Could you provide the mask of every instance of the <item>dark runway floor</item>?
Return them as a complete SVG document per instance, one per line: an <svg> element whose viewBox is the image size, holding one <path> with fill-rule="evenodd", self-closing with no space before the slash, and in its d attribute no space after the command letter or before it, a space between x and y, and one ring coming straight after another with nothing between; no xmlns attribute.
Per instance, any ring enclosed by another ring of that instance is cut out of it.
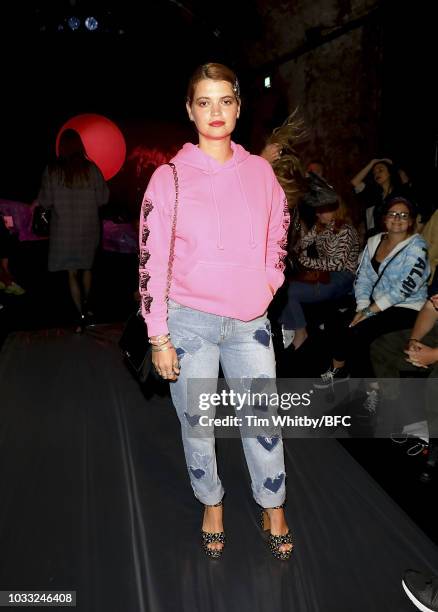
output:
<svg viewBox="0 0 438 612"><path fill-rule="evenodd" d="M208 561L198 543L202 508L192 497L184 463L178 422L167 395L146 401L139 387L124 368L115 344L120 326L98 326L82 337L60 329L18 333L9 337L3 349L0 376L2 382L1 455L0 584L2 589L73 589L78 593L78 609L85 612L225 611L332 612L409 611L411 607L399 586L403 569L413 566L438 571L438 549L336 440L286 440L288 504L287 515L295 536L296 550L288 564L272 559L259 531L257 507L253 503L239 440L218 440L220 473L226 488L225 515L228 543L221 561Z"/></svg>
<svg viewBox="0 0 438 612"><path fill-rule="evenodd" d="M225 525L228 541L222 560L207 560L198 542L202 508L191 495L179 434L179 424L164 389L148 400L122 364L116 344L123 320L132 309L132 260L117 254L103 254L97 271L96 310L101 323L82 337L71 333L65 286L61 277L53 278L42 271L41 246L37 257L35 249L17 264L18 280L30 290L24 298L9 298L0 317L0 327L7 338L0 353L0 590L76 590L80 612L260 611L289 612L409 612L412 608L400 586L402 571L409 567L438 572L435 483L428 488L418 483L421 458L412 458L389 440L285 440L288 479L288 522L295 536L296 550L288 564L273 560L260 533L239 440L218 440L218 458L221 476L227 491L225 502ZM293 371L303 366L305 355L290 364Z"/></svg>

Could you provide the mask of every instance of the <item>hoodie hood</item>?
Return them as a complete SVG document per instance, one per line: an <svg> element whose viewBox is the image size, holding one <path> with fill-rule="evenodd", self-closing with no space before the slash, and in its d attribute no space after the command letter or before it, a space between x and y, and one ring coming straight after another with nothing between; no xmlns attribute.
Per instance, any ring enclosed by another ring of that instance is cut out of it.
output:
<svg viewBox="0 0 438 612"><path fill-rule="evenodd" d="M367 242L367 247L370 255L370 259L373 257L379 245L382 238L385 235L385 231L370 237ZM392 256L406 246L408 243L420 240L422 243L423 241L419 234L414 233L398 244L391 252L387 257Z"/></svg>
<svg viewBox="0 0 438 612"><path fill-rule="evenodd" d="M370 261L375 254L383 236L385 235L385 232L381 232L372 236L368 239L365 247L362 252L361 256L360 256L356 273L358 273L361 267L364 260L366 251L368 251ZM418 243L422 245L424 242L423 238L418 234L414 233L398 244L387 256L381 263L386 263L387 260L391 258L408 244L411 242L415 243L420 242Z"/></svg>
<svg viewBox="0 0 438 612"><path fill-rule="evenodd" d="M241 164L250 157L250 153L240 145L231 142L231 147L233 152L233 156L229 160L223 164L219 163L213 158L201 150L198 146L191 143L187 143L182 147L171 161L176 164L182 163L200 170L208 174L215 174L222 171Z"/></svg>
<svg viewBox="0 0 438 612"><path fill-rule="evenodd" d="M214 178L225 172L232 171L236 173L238 180L242 197L245 203L248 215L248 219L250 232L249 244L251 248L257 247L254 236L254 222L252 217L251 210L239 171L239 166L250 158L250 153L240 145L231 142L231 146L233 153L231 158L222 164L201 150L198 146L187 142L171 161L177 165L183 164L196 169L209 176L211 197L214 205L217 223L217 238L216 247L221 250L224 248L222 240L222 229L223 223L214 185Z"/></svg>

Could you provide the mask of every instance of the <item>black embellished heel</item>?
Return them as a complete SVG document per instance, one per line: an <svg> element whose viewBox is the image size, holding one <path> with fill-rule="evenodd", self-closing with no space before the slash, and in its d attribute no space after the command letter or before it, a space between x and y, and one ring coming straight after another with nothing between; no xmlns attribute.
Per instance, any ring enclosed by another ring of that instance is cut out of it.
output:
<svg viewBox="0 0 438 612"><path fill-rule="evenodd" d="M213 558L220 558L224 549L225 545L225 532L207 532L201 529L202 545L204 550L208 557ZM222 549L211 549L208 545L213 543L222 543ZM222 500L220 502L211 506L212 507L218 507L223 505Z"/></svg>
<svg viewBox="0 0 438 612"><path fill-rule="evenodd" d="M282 560L288 560L290 557L294 549L292 534L289 529L285 535L275 535L270 532L271 523L269 515L267 511L269 509L281 509L285 506L283 505L266 509L262 509L261 513L260 522L261 528L263 533L268 535L269 545L272 553L275 558ZM285 551L281 551L280 547L285 544L292 544L292 549Z"/></svg>

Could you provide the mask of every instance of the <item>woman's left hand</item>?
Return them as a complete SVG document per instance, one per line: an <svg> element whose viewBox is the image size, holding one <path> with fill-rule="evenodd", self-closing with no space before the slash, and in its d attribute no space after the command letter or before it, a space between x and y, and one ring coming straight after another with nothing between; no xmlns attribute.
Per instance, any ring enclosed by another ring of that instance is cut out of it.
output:
<svg viewBox="0 0 438 612"><path fill-rule="evenodd" d="M407 361L416 367L427 368L438 361L438 349L434 349L420 342L416 342L415 346L404 351L407 356Z"/></svg>

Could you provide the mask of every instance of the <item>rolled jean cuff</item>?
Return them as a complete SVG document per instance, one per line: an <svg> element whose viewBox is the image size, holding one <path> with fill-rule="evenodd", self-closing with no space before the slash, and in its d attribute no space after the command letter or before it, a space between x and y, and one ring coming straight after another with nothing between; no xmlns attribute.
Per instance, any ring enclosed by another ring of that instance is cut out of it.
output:
<svg viewBox="0 0 438 612"><path fill-rule="evenodd" d="M223 498L225 491L222 485L219 490L219 493L216 491L206 494L198 492L192 484L193 491L195 496L198 501L204 505L209 506L213 506L218 504Z"/></svg>
<svg viewBox="0 0 438 612"><path fill-rule="evenodd" d="M256 503L264 509L275 508L273 507L281 506L284 504L286 497L286 492L284 489L282 492L274 496L266 496L268 495L260 496L254 496Z"/></svg>

